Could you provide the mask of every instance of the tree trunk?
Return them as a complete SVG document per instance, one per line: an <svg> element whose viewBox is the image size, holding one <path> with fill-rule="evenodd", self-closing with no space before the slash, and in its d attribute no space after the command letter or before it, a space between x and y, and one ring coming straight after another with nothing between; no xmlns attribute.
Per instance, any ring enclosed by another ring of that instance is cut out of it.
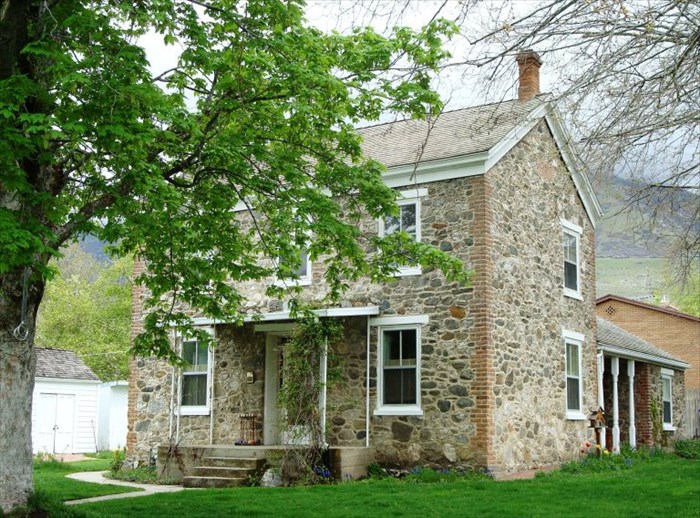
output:
<svg viewBox="0 0 700 518"><path fill-rule="evenodd" d="M29 281L26 292L26 315L24 320L29 332L24 340L17 339L13 333L22 320L23 271L16 271L0 275L0 509L4 514L19 506L25 505L33 490L32 459L31 415L36 359L33 342L34 338L36 310L43 291L43 280L33 284Z"/></svg>

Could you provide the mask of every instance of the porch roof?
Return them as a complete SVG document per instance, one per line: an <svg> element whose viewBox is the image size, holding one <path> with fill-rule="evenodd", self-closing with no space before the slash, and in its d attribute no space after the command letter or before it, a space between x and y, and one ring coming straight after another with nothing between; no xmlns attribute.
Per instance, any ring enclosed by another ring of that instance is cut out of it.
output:
<svg viewBox="0 0 700 518"><path fill-rule="evenodd" d="M361 306L359 307L342 307L318 309L313 311L318 317L334 317L336 318L358 316L374 316L379 314L379 306ZM270 322L290 320L296 320L289 311L278 311L267 313L253 314L245 315L244 322ZM227 323L221 321L202 317L198 317L193 319L195 325L200 326L207 326Z"/></svg>
<svg viewBox="0 0 700 518"><path fill-rule="evenodd" d="M656 346L622 329L616 325L602 318L597 317L597 338L598 348L604 352L613 355L640 361L648 363L652 363L677 369L687 369L689 364L675 357Z"/></svg>

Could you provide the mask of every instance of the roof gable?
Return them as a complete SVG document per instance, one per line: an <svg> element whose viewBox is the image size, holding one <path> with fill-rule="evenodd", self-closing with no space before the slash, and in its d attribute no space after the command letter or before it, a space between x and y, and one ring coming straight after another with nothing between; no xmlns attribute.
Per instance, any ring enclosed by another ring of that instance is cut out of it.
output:
<svg viewBox="0 0 700 518"><path fill-rule="evenodd" d="M514 100L441 113L434 121L420 120L406 120L358 129L363 139L363 150L365 154L382 163L389 169L383 175L388 186L396 187L484 174L497 163L543 119L548 124L556 145L568 169L591 223L595 226L596 220L603 214L586 173L586 169L578 157L573 147L571 138L562 122L561 116L547 95L541 95L525 102Z"/></svg>
<svg viewBox="0 0 700 518"><path fill-rule="evenodd" d="M596 306L602 305L604 302L614 301L639 307L676 317L686 319L697 322L700 322L700 318L669 308L654 305L616 295L609 294L596 299Z"/></svg>
<svg viewBox="0 0 700 518"><path fill-rule="evenodd" d="M36 348L36 354L37 360L35 377L44 378L67 379L93 381L100 381L91 369L72 351L57 349Z"/></svg>

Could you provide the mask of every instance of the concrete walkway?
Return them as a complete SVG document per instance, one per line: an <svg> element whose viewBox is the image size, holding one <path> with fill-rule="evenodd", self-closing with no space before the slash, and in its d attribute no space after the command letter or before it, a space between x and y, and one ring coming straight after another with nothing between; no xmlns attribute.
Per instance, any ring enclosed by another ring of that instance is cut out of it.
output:
<svg viewBox="0 0 700 518"><path fill-rule="evenodd" d="M96 472L80 472L67 475L67 477L85 482L133 487L136 491L128 493L121 493L63 502L67 505L71 505L125 498L147 496L159 493L167 493L180 491L184 489L181 485L165 485L145 484L115 480L103 477L103 471Z"/></svg>

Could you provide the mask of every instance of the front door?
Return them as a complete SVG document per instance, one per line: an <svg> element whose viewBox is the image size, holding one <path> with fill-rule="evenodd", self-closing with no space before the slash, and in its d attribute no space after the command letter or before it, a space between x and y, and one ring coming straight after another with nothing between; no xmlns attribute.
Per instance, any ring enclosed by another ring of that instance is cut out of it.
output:
<svg viewBox="0 0 700 518"><path fill-rule="evenodd" d="M309 431L303 426L294 426L292 430L287 424L285 410L279 407L279 392L284 384L284 375L285 347L289 337L281 333L268 333L266 343L265 388L265 397L263 431L265 445L293 444L297 445L310 444Z"/></svg>
<svg viewBox="0 0 700 518"><path fill-rule="evenodd" d="M283 383L283 375L284 345L287 337L278 334L268 333L266 341L265 386L265 396L263 429L264 445L278 445L282 443L281 431L283 428L283 413L279 407L278 401L279 397L279 390Z"/></svg>

